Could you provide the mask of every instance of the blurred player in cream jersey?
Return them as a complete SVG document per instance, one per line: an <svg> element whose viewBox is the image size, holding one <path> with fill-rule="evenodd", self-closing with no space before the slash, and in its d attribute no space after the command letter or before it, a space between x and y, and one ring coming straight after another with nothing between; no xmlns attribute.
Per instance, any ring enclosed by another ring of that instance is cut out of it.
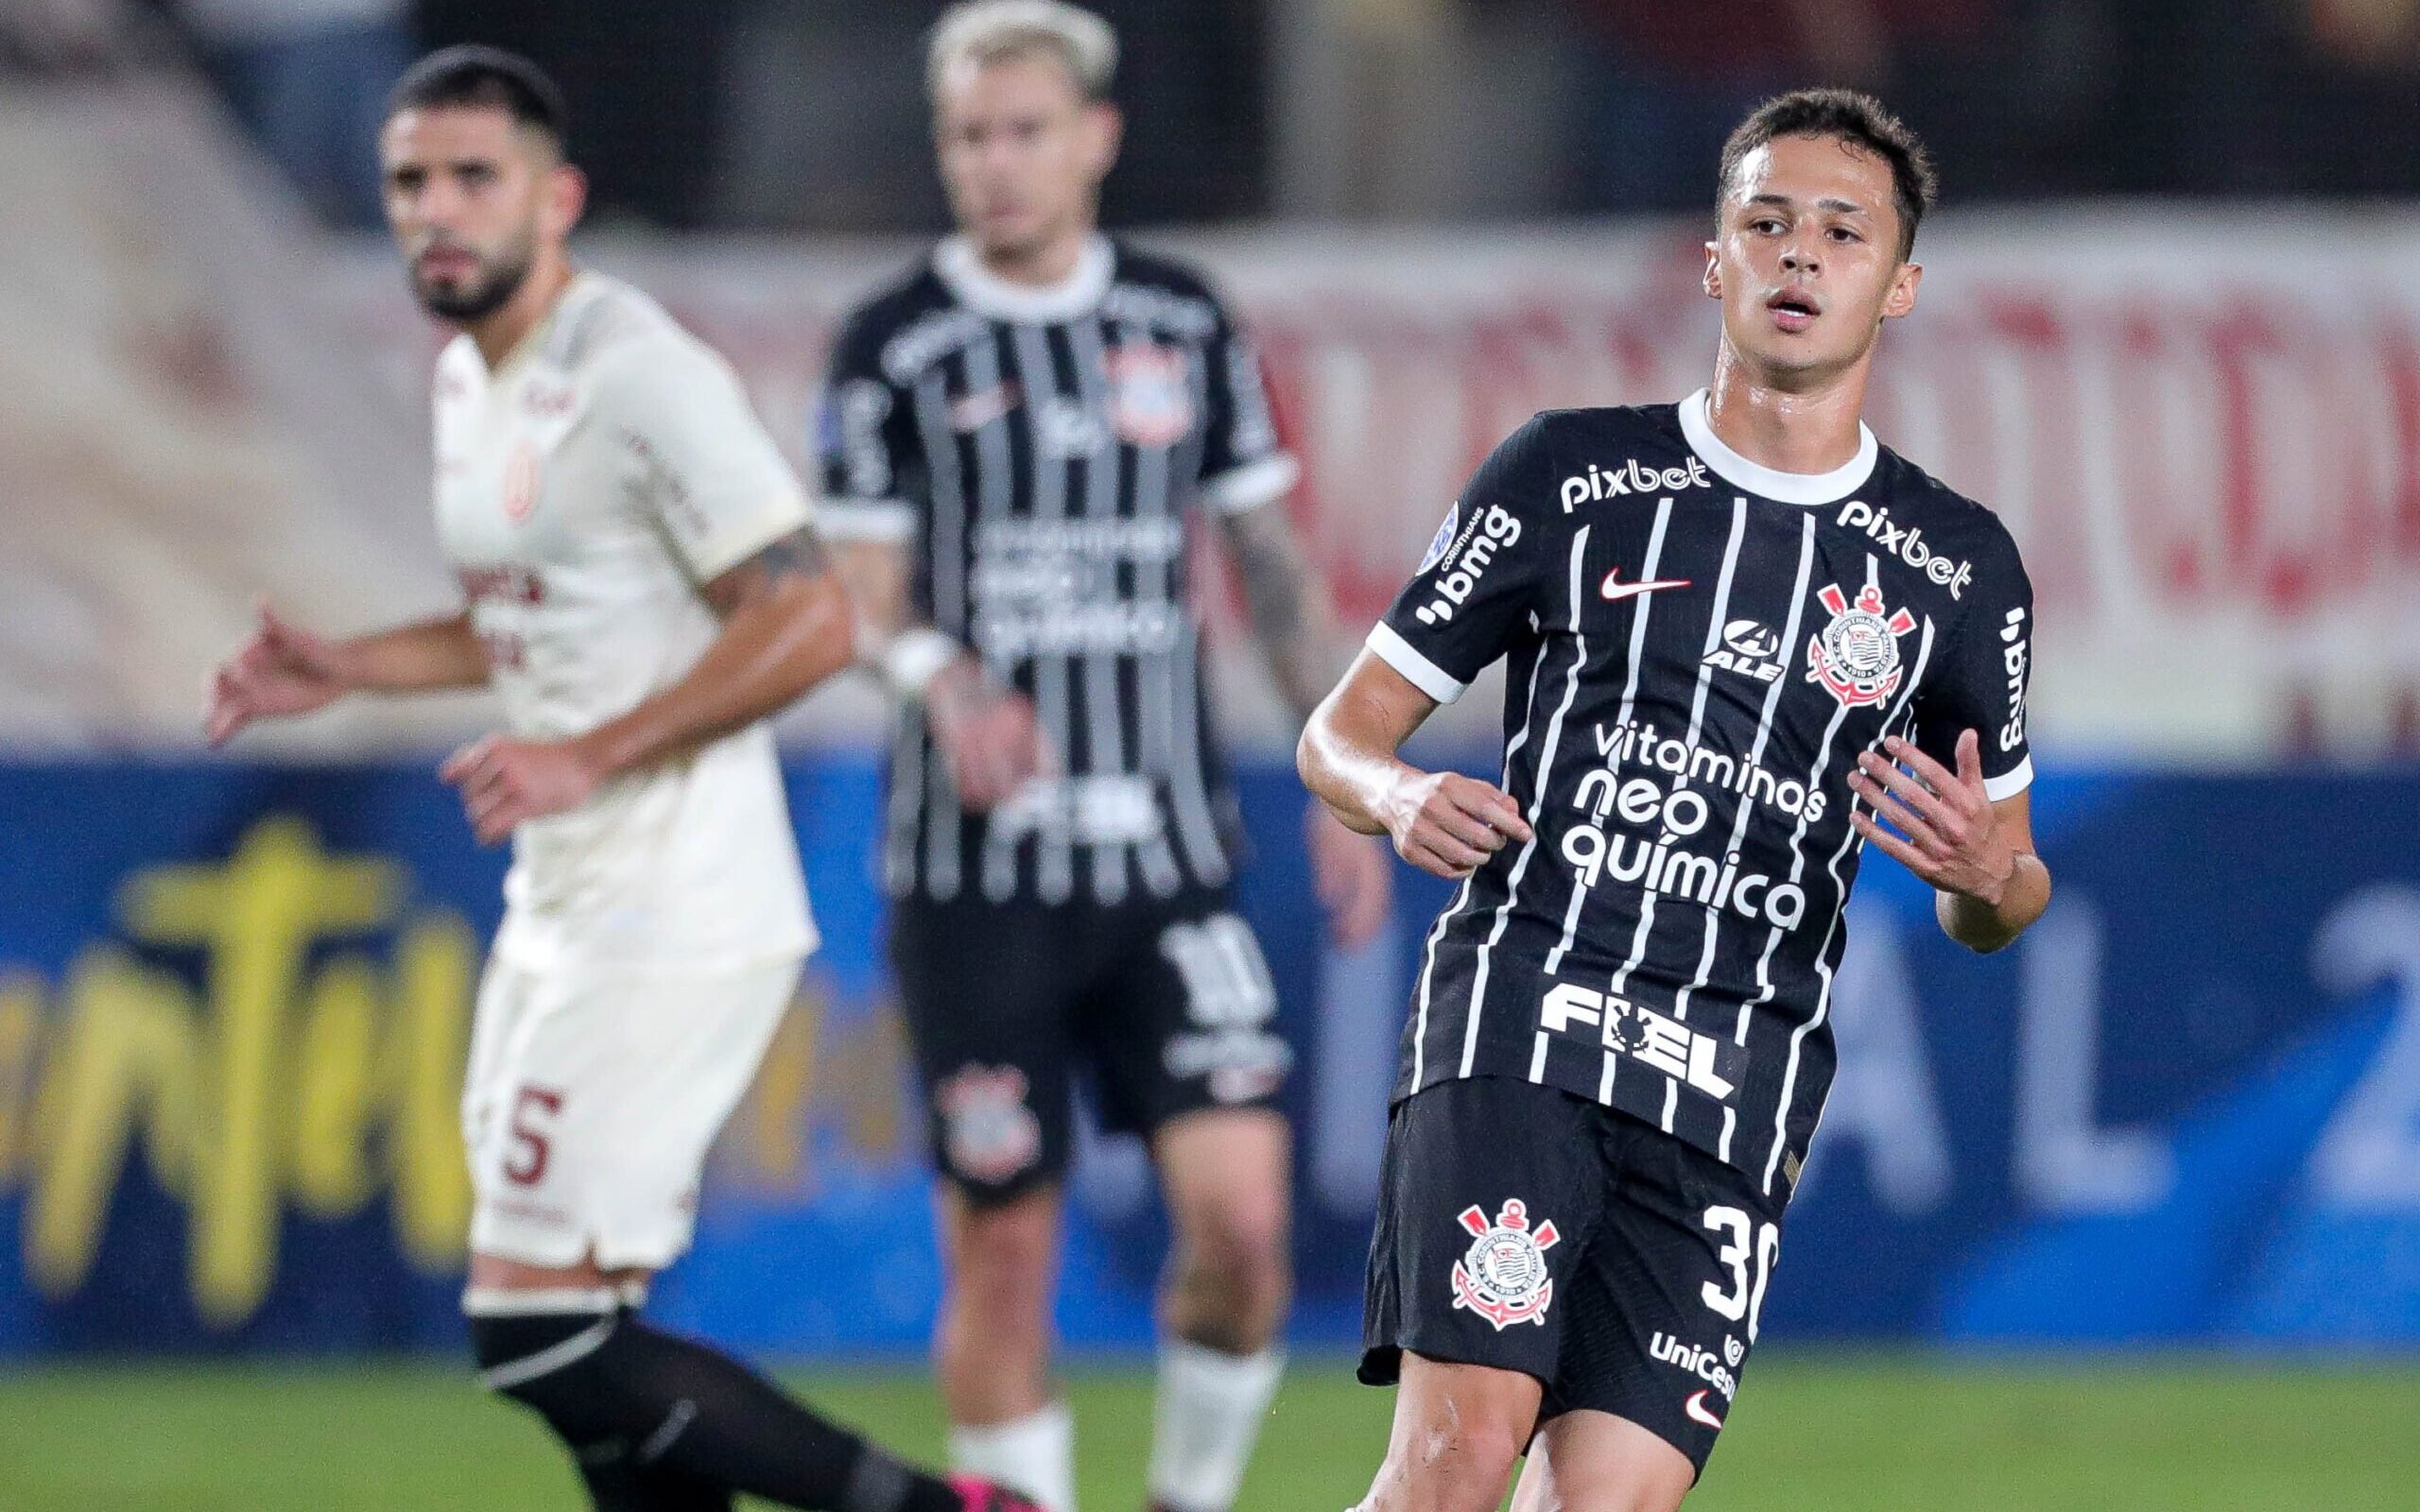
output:
<svg viewBox="0 0 2420 1512"><path fill-rule="evenodd" d="M480 993L463 1107L475 1198L465 1308L485 1383L538 1411L571 1451L597 1507L614 1512L729 1509L735 1491L836 1512L1013 1512L1030 1504L986 1483L923 1476L815 1417L733 1360L637 1320L648 1278L688 1247L700 1167L709 1143L750 1081L816 940L766 717L852 660L849 602L810 530L808 503L723 362L634 288L572 266L564 243L582 208L583 180L563 159L561 97L527 61L487 48L453 48L426 59L399 83L381 140L387 210L422 304L460 332L439 360L435 392L436 517L467 602L453 615L343 641L323 640L264 612L259 632L216 674L207 732L222 742L253 718L308 713L347 693L493 684L510 730L460 750L443 765L482 841L514 840L507 910Z"/></svg>

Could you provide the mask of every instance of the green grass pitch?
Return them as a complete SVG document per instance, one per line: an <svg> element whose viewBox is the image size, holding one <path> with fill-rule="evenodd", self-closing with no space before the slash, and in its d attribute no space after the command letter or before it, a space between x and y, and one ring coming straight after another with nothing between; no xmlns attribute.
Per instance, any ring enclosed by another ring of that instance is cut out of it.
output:
<svg viewBox="0 0 2420 1512"><path fill-rule="evenodd" d="M2347 1368L2248 1365L2195 1356L2109 1363L1775 1353L1759 1361L1690 1512L2165 1511L2360 1512L2420 1508L2420 1363ZM534 1421L475 1392L463 1372L422 1363L366 1367L275 1365L78 1366L0 1373L0 1512L574 1512L585 1503ZM1300 1360L1277 1401L1240 1512L1342 1512L1365 1487L1383 1443L1392 1394L1354 1386L1341 1360ZM1151 1403L1147 1371L1101 1366L1074 1372L1083 1503L1092 1512L1137 1509ZM912 1374L808 1371L786 1378L824 1408L911 1455L933 1456L942 1435L931 1392Z"/></svg>

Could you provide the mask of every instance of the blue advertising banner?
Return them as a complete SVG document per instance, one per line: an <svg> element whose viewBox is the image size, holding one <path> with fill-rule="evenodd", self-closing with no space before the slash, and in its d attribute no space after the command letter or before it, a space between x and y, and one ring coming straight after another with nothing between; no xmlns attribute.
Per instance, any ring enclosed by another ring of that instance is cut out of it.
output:
<svg viewBox="0 0 2420 1512"><path fill-rule="evenodd" d="M1764 1326L1774 1335L2077 1343L2204 1342L2420 1347L2420 773L2309 771L2215 777L2098 773L2044 780L2035 824L2060 883L2052 913L2014 950L1980 960L1939 936L1922 885L1880 857L1865 869L1836 1003L1842 1071L1789 1225ZM468 1199L454 1105L483 942L497 918L504 854L473 844L451 795L420 765L285 767L199 762L0 765L0 1354L452 1348ZM794 762L789 785L826 946L713 1164L696 1250L665 1280L656 1308L670 1323L778 1353L920 1351L938 1283L920 1121L881 954L882 911L871 871L879 777L864 758ZM1300 1128L1297 1343L1344 1348L1354 1340L1390 1078L1418 942L1446 888L1406 870L1391 936L1349 957L1325 945L1299 846L1303 797L1289 771L1244 773L1245 816L1261 848L1239 895L1269 953L1302 1062L1289 1092ZM1090 1140L1080 1157L1060 1322L1079 1347L1143 1344L1165 1234L1139 1148Z"/></svg>

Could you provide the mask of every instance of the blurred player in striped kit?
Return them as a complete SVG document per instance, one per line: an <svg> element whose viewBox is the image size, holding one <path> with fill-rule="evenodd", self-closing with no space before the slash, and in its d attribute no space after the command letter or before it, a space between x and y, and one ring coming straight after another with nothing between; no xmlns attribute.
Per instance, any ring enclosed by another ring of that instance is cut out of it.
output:
<svg viewBox="0 0 2420 1512"><path fill-rule="evenodd" d="M905 1005L930 1106L951 1281L936 1345L955 1464L1030 1488L1057 1512L1072 1505L1072 1427L1049 1383L1047 1325L1077 1074L1092 1076L1105 1125L1148 1139L1174 1219L1150 1497L1173 1512L1226 1512L1281 1369L1274 1344L1288 1301L1288 1131L1275 1106L1292 1054L1271 1026L1277 1000L1256 941L1227 898L1237 853L1236 810L1201 695L1199 619L1185 593L1187 543L1215 533L1237 568L1254 633L1294 713L1308 714L1340 662L1284 507L1300 470L1277 439L1253 346L1195 271L1098 232L1097 192L1115 155L1120 119L1107 98L1116 43L1099 17L1049 0L992 0L953 9L935 29L928 65L941 169L961 230L850 317L831 362L823 424L827 532L888 646L881 660L901 697L885 864ZM1368 940L1388 915L1391 864L1382 850L1315 809L1306 817L1314 867L1341 942Z"/></svg>

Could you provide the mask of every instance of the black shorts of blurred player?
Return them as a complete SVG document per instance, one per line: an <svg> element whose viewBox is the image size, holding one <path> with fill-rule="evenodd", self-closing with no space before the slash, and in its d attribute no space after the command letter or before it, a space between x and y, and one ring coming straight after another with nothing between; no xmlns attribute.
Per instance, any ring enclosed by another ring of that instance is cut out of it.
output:
<svg viewBox="0 0 2420 1512"><path fill-rule="evenodd" d="M938 1345L953 1422L982 1423L1022 1418L1048 1404L1049 1316L1078 1077L1086 1079L1104 1129L1146 1138L1170 1210L1175 1246L1163 1310L1176 1337L1241 1356L1269 1346L1288 1304L1288 1128L1275 1105L1293 1056L1274 1028L1275 989L1254 935L1219 889L1194 889L1167 900L1136 899L1115 904L904 899L894 912L890 948L927 1110L952 1273Z"/></svg>
<svg viewBox="0 0 2420 1512"><path fill-rule="evenodd" d="M1534 1405L1534 1430L1497 1461L1530 1452L1515 1508L1564 1505L1572 1487L1545 1484L1554 1473L1646 1491L1652 1505L1677 1502L1703 1469L1732 1406L1779 1247L1781 1212L1746 1175L1648 1124L1551 1087L1487 1076L1436 1085L1398 1104L1392 1117L1366 1293L1362 1381L1407 1389L1506 1393Z"/></svg>

